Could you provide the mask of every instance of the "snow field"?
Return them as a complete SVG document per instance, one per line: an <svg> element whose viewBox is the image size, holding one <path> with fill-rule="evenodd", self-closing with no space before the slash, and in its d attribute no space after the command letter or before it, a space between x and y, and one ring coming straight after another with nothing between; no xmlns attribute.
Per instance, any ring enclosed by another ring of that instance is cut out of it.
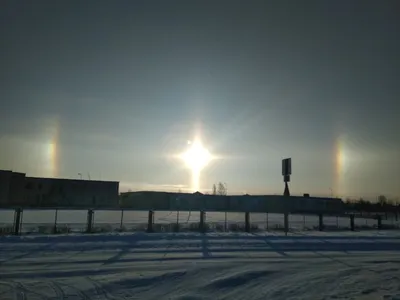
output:
<svg viewBox="0 0 400 300"><path fill-rule="evenodd" d="M278 232L248 233L153 233L116 233L85 235L81 234L12 236L0 238L0 299L145 299L400 299L400 234L396 231L371 231L331 233L320 232L308 232L290 233L287 237Z"/></svg>

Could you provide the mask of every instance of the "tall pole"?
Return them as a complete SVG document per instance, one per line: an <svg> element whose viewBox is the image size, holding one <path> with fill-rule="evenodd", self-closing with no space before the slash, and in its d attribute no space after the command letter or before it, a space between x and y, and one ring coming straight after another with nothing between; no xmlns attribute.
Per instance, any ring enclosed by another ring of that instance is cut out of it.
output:
<svg viewBox="0 0 400 300"><path fill-rule="evenodd" d="M285 185L284 196L290 196L290 193L287 181L285 181Z"/></svg>
<svg viewBox="0 0 400 300"><path fill-rule="evenodd" d="M288 182L290 182L290 175L292 174L291 163L291 158L287 158L282 160L282 175L284 180L285 186L284 192L284 196L290 196L289 185L288 187Z"/></svg>

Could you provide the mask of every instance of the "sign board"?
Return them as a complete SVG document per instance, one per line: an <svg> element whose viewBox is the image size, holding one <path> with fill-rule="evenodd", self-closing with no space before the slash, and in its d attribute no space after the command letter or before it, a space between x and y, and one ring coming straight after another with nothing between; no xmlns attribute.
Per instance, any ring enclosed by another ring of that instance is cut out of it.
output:
<svg viewBox="0 0 400 300"><path fill-rule="evenodd" d="M292 174L291 163L291 158L287 158L282 160L282 175L285 176L290 176Z"/></svg>

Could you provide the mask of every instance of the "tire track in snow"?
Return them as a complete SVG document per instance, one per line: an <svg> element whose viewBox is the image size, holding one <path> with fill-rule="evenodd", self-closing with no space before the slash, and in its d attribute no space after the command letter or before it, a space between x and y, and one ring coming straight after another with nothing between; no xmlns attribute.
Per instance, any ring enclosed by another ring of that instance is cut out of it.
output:
<svg viewBox="0 0 400 300"><path fill-rule="evenodd" d="M172 243L171 239L167 237L168 244L166 246L165 252L162 257L161 262L162 263L166 262L165 261L165 259L168 253L170 248L172 247Z"/></svg>
<svg viewBox="0 0 400 300"><path fill-rule="evenodd" d="M57 297L57 299L64 300L68 299L68 298L65 294L63 290L59 285L57 282L54 281L49 283L50 286L54 291Z"/></svg>
<svg viewBox="0 0 400 300"><path fill-rule="evenodd" d="M1 291L0 294L0 298L1 300L1 296L8 293L12 293L15 289L13 285L10 283L4 282L0 282L0 286L2 285L8 287L9 287L9 289L4 291Z"/></svg>
<svg viewBox="0 0 400 300"><path fill-rule="evenodd" d="M3 264L5 264L9 262L25 258L29 257L27 256L35 255L43 251L44 250L49 250L53 248L54 244L52 243L47 243L43 245L35 247L24 253L13 256L0 261L0 265Z"/></svg>
<svg viewBox="0 0 400 300"><path fill-rule="evenodd" d="M103 287L103 285L99 282L90 277L86 277L87 280L92 284L95 289L96 294L99 295L104 295L104 299L109 300L113 300L114 298L114 297L110 295L109 291Z"/></svg>
<svg viewBox="0 0 400 300"><path fill-rule="evenodd" d="M46 264L43 265L43 268L46 269L51 268L49 267L54 267L57 263L58 262L65 260L71 260L71 262L75 262L71 259L74 257L85 252L87 250L80 250L64 257L63 255L61 258L54 262L50 262Z"/></svg>
<svg viewBox="0 0 400 300"><path fill-rule="evenodd" d="M91 296L90 298L85 292L74 286L63 282L64 283L59 282L61 283L57 283L57 284L61 290L64 290L60 287L62 286L70 289L76 292L76 294L84 300L91 300Z"/></svg>
<svg viewBox="0 0 400 300"><path fill-rule="evenodd" d="M13 282L15 283L15 287L16 299L19 300L26 300L28 299L27 294L32 294L36 296L35 299L39 299L37 297L38 297L41 299L45 300L52 299L50 298L31 289L30 289L25 285L20 282Z"/></svg>
<svg viewBox="0 0 400 300"><path fill-rule="evenodd" d="M18 300L25 300L27 299L26 294L25 292L27 291L25 287L20 283L17 283L15 289L15 299Z"/></svg>
<svg viewBox="0 0 400 300"><path fill-rule="evenodd" d="M244 250L244 244L248 245L247 244L249 243L245 242L243 243L245 244L241 243L240 246L242 250L243 254L246 254L244 255L248 258L251 258L251 256L248 251Z"/></svg>

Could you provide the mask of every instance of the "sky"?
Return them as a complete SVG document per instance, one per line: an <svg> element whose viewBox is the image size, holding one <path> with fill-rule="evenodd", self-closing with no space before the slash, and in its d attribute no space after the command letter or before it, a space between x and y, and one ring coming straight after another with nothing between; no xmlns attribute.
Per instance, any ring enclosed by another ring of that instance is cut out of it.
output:
<svg viewBox="0 0 400 300"><path fill-rule="evenodd" d="M291 193L373 198L382 193L393 198L400 196L400 59L400 25L398 1L154 1L7 1L0 1L0 169L10 169L34 176L112 180L120 181L120 190L193 190L190 170L175 156L189 147L188 141L199 139L215 158L200 173L199 189L203 192L211 191L213 183L226 182L228 194L283 194L284 186L281 171L281 159L292 157Z"/></svg>

